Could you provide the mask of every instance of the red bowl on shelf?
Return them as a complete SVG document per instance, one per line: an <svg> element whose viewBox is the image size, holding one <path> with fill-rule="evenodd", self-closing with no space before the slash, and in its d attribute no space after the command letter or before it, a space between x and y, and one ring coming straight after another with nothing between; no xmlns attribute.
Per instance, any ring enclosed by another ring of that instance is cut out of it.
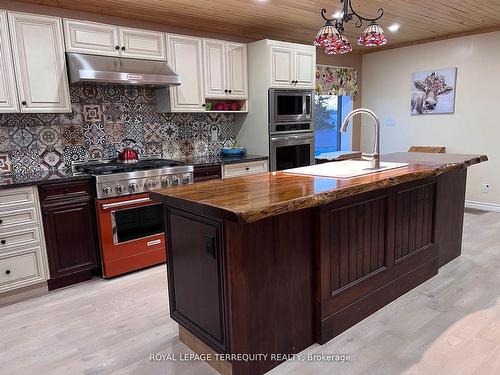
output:
<svg viewBox="0 0 500 375"><path fill-rule="evenodd" d="M214 107L215 110L218 111L222 111L227 110L224 108L226 108L225 104L221 102L217 102Z"/></svg>

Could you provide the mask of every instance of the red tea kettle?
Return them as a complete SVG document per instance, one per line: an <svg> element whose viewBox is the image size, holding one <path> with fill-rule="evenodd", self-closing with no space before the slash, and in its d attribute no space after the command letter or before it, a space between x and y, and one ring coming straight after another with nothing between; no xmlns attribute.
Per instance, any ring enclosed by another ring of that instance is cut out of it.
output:
<svg viewBox="0 0 500 375"><path fill-rule="evenodd" d="M128 138L122 141L122 144L123 148L118 157L118 161L124 163L135 163L139 161L139 155L138 151L134 148L136 144L136 141L132 139Z"/></svg>

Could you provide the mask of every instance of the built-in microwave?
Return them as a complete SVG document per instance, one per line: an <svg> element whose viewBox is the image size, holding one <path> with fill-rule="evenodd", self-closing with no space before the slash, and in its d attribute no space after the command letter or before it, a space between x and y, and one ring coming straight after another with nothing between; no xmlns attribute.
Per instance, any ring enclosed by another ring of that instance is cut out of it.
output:
<svg viewBox="0 0 500 375"><path fill-rule="evenodd" d="M313 90L297 90L275 89L269 89L269 119L271 124L290 123L312 122L313 118L314 93Z"/></svg>

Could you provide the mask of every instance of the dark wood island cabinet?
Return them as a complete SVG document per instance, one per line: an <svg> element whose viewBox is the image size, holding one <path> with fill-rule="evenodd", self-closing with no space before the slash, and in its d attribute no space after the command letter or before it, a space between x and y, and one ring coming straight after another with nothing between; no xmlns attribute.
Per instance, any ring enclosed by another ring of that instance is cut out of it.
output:
<svg viewBox="0 0 500 375"><path fill-rule="evenodd" d="M39 190L50 275L48 282L49 290L55 289L89 279L92 275L92 271L99 267L99 262L97 242L97 233L94 202L92 194L92 185L89 179L81 181L39 185Z"/></svg>
<svg viewBox="0 0 500 375"><path fill-rule="evenodd" d="M272 358L270 354L295 354L315 343L323 344L395 299L438 273L439 267L460 255L467 167L488 160L484 155L440 155L399 153L385 156L382 160L409 163L407 167L350 179L339 179L294 175L278 172L197 184L152 192L152 198L165 203L168 249L168 281L171 317L180 324L180 338L195 351L206 345L204 350L227 354L269 354L265 360L253 361L230 360L223 365L211 363L223 373L259 375L278 365L282 359Z"/></svg>

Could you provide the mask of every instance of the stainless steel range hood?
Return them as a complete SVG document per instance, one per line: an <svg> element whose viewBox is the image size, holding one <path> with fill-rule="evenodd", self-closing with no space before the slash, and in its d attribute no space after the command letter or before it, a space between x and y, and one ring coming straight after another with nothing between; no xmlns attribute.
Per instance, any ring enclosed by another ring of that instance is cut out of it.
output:
<svg viewBox="0 0 500 375"><path fill-rule="evenodd" d="M163 87L172 86L177 86L181 84L181 78L170 68L166 62L146 60L131 59L90 55L73 53L67 53L67 61L70 83L83 82L88 82L118 84L153 86Z"/></svg>

